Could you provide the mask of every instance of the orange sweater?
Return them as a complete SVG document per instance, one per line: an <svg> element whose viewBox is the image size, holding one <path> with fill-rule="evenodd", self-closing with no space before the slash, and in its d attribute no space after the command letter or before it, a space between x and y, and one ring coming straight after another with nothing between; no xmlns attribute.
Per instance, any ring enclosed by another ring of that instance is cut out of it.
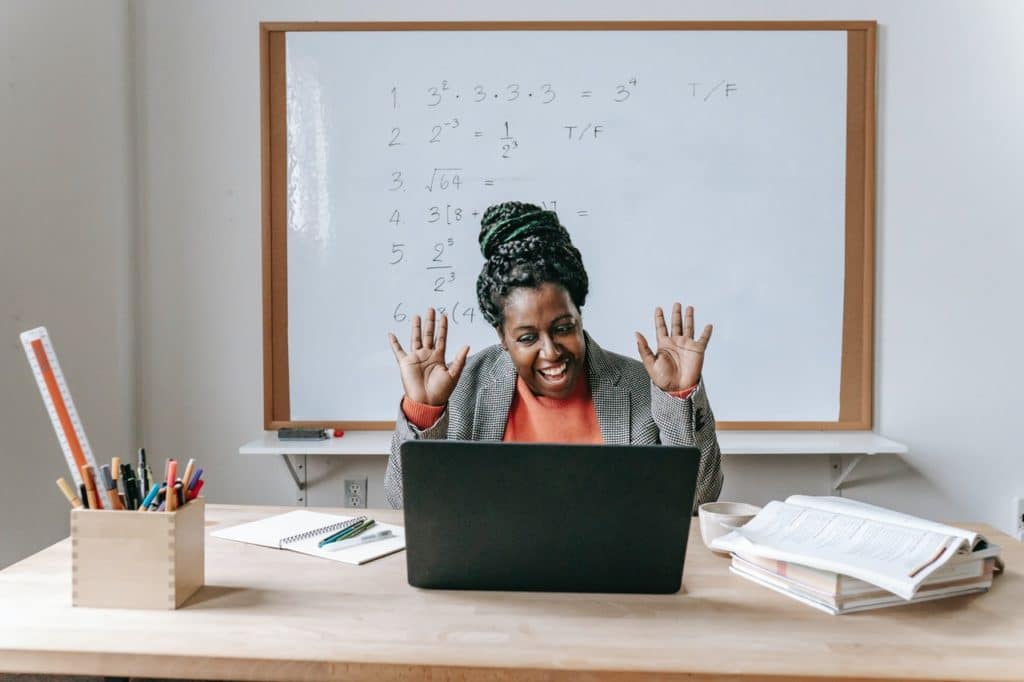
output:
<svg viewBox="0 0 1024 682"><path fill-rule="evenodd" d="M603 443L595 408L588 382L583 376L578 380L572 394L566 400L533 395L523 379L517 377L516 391L511 404L502 441L511 442ZM414 402L405 396L402 403L403 412L408 420L419 429L424 429L434 424L446 408ZM697 386L682 391L669 394L682 400L689 396Z"/></svg>

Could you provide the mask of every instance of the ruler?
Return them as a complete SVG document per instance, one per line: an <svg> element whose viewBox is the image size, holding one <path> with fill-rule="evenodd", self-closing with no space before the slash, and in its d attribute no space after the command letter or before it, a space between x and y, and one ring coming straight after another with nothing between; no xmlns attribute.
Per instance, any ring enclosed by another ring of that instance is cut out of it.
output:
<svg viewBox="0 0 1024 682"><path fill-rule="evenodd" d="M20 337L43 400L72 475L77 486L82 483L80 469L87 464L96 467L92 452L56 355L45 327L39 327L22 333Z"/></svg>

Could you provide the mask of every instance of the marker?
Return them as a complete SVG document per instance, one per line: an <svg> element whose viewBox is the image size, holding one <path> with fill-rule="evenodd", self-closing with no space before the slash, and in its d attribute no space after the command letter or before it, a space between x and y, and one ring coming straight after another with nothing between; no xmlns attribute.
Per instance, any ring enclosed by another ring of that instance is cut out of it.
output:
<svg viewBox="0 0 1024 682"><path fill-rule="evenodd" d="M84 465L81 470L81 476L85 485L88 504L91 509L104 509L97 492L93 468L91 465Z"/></svg>
<svg viewBox="0 0 1024 682"><path fill-rule="evenodd" d="M177 462L173 459L168 459L166 467L166 483L168 492L165 499L166 507L166 511L174 511L176 508L177 498L174 492L174 487L177 476Z"/></svg>
<svg viewBox="0 0 1024 682"><path fill-rule="evenodd" d="M195 469L195 458L190 458L187 463L184 472L181 477L183 484L190 482L192 476Z"/></svg>
<svg viewBox="0 0 1024 682"><path fill-rule="evenodd" d="M121 502L118 493L115 481L112 475L110 465L103 464L101 470L103 484L106 490L108 499L113 510L123 510L124 506Z"/></svg>
<svg viewBox="0 0 1024 682"><path fill-rule="evenodd" d="M85 484L81 483L79 486L79 498L83 505L83 508L87 509L91 508L89 506L87 493Z"/></svg>
<svg viewBox="0 0 1024 682"><path fill-rule="evenodd" d="M160 489L159 484L154 484L151 488L139 508L140 510L145 511L149 508L152 502L156 499Z"/></svg>
<svg viewBox="0 0 1024 682"><path fill-rule="evenodd" d="M195 488L202 476L203 472L203 468L199 466L193 474L191 478L188 482L187 489L190 492L195 489Z"/></svg>
<svg viewBox="0 0 1024 682"><path fill-rule="evenodd" d="M333 434L334 437L337 438L343 437L345 435L345 431L340 429L334 429Z"/></svg>
<svg viewBox="0 0 1024 682"><path fill-rule="evenodd" d="M61 477L56 480L56 483L73 508L83 508L83 502L70 486L65 479Z"/></svg>
<svg viewBox="0 0 1024 682"><path fill-rule="evenodd" d="M179 479L174 486L174 492L175 504L176 508L184 505L186 501L183 494L183 485Z"/></svg>
<svg viewBox="0 0 1024 682"><path fill-rule="evenodd" d="M189 500L195 499L198 495L204 484L204 480L200 479L196 485L192 490L188 497Z"/></svg>
<svg viewBox="0 0 1024 682"><path fill-rule="evenodd" d="M139 463L138 467L140 482L141 480L142 490L147 490L151 487L152 477L150 472L149 472L144 448L138 448L138 457Z"/></svg>
<svg viewBox="0 0 1024 682"><path fill-rule="evenodd" d="M378 532L332 543L327 547L327 551L336 551L377 541L391 538L395 534L390 530L382 530Z"/></svg>
<svg viewBox="0 0 1024 682"><path fill-rule="evenodd" d="M133 470L129 464L121 464L121 479L123 483L125 498L127 503L126 505L129 510L134 510L138 508L141 496Z"/></svg>

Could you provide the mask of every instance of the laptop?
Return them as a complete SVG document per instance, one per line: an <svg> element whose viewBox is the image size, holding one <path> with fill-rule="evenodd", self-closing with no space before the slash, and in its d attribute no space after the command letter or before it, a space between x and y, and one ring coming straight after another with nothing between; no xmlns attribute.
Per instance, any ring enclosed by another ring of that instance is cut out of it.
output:
<svg viewBox="0 0 1024 682"><path fill-rule="evenodd" d="M700 454L695 447L543 444L413 440L401 444L408 581L414 587L447 589L670 594L680 590Z"/></svg>

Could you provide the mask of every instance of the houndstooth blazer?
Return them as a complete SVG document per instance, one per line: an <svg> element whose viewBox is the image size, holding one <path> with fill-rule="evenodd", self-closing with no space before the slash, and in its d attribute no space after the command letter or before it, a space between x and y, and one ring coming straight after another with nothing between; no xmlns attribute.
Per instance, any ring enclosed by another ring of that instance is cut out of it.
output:
<svg viewBox="0 0 1024 682"><path fill-rule="evenodd" d="M723 483L714 418L702 380L692 395L681 401L655 387L641 362L603 349L586 334L586 371L604 443L645 445L662 444L697 446L701 453L694 506L717 499ZM400 451L401 442L412 439L487 440L502 441L516 385L516 369L509 355L497 344L470 357L444 412L435 424L421 431L408 422L400 406L384 483L386 500L397 510L403 503Z"/></svg>

